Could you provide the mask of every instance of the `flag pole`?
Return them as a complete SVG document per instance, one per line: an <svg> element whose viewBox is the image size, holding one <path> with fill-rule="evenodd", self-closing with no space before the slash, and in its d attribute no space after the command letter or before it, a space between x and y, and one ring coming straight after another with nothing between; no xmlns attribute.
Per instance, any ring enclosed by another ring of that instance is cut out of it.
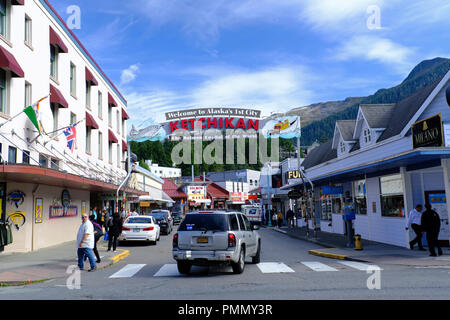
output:
<svg viewBox="0 0 450 320"><path fill-rule="evenodd" d="M10 122L14 119L21 115L24 111L23 110L17 114L6 121L0 124L0 128L6 124Z"/></svg>

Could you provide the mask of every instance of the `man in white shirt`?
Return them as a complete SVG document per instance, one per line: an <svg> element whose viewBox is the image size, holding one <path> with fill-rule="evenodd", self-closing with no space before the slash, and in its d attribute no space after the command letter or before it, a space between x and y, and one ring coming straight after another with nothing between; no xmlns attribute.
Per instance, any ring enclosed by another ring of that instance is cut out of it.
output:
<svg viewBox="0 0 450 320"><path fill-rule="evenodd" d="M97 269L96 262L92 249L94 248L94 230L93 225L88 218L88 213L82 214L82 223L78 231L77 236L77 244L78 266L80 270L84 270L84 257L86 256L88 257L91 268L89 271L94 271Z"/></svg>
<svg viewBox="0 0 450 320"><path fill-rule="evenodd" d="M410 225L411 226L416 235L416 239L415 237L411 242L410 240L410 249L413 250L415 242L419 245L419 250L424 251L426 251L425 250L422 245L422 239L423 231L421 226L422 206L421 204L417 205L415 209L411 210L407 223L407 224L405 229L408 230Z"/></svg>

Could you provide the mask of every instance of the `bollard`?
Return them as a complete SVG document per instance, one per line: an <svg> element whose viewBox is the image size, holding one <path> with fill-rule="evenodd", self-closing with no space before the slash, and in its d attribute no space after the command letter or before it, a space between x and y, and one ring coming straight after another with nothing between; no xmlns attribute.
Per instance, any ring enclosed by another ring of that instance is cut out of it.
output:
<svg viewBox="0 0 450 320"><path fill-rule="evenodd" d="M362 242L361 235L357 234L356 236L355 234L355 248L353 249L358 250L363 250L362 246Z"/></svg>

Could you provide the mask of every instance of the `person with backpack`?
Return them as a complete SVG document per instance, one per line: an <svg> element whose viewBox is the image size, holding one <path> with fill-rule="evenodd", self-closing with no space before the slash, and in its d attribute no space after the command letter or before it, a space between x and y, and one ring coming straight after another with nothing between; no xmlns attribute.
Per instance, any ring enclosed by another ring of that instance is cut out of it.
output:
<svg viewBox="0 0 450 320"><path fill-rule="evenodd" d="M439 214L434 210L433 210L430 204L426 202L425 206L426 210L423 213L421 217L421 223L422 231L426 232L426 237L430 254L430 256L436 256L435 248L437 248L439 256L443 254L442 250L439 244L438 238L441 224Z"/></svg>
<svg viewBox="0 0 450 320"><path fill-rule="evenodd" d="M103 234L103 231L101 226L96 222L95 223L95 219L94 215L91 215L90 218L94 228L94 246L93 251L95 255L97 260L96 262L100 264L101 260L97 247L97 243Z"/></svg>

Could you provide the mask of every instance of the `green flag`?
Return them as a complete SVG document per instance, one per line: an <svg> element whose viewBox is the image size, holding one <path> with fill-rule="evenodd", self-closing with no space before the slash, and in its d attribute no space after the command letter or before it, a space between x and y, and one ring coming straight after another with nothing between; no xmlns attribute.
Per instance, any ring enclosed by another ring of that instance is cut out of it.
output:
<svg viewBox="0 0 450 320"><path fill-rule="evenodd" d="M39 106L40 102L47 98L48 96L41 99L31 106L28 106L28 107L24 109L24 113L28 116L30 120L36 128L41 136L42 127L39 120Z"/></svg>

